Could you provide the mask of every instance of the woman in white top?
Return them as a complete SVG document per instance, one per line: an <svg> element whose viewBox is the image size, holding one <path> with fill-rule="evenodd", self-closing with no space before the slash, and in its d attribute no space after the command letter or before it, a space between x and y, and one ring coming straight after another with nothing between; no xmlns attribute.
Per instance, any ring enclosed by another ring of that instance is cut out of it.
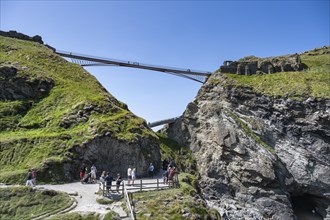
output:
<svg viewBox="0 0 330 220"><path fill-rule="evenodd" d="M132 185L134 185L134 181L136 178L136 168L133 168L132 171Z"/></svg>

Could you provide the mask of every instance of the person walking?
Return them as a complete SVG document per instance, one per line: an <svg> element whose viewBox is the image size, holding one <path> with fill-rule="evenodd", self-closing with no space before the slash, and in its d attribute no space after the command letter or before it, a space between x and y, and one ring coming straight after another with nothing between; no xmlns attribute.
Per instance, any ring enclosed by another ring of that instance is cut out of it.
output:
<svg viewBox="0 0 330 220"><path fill-rule="evenodd" d="M34 169L33 168L31 174L32 172L32 182L35 187L36 185L36 170Z"/></svg>
<svg viewBox="0 0 330 220"><path fill-rule="evenodd" d="M149 168L149 177L153 178L154 172L154 167L152 163L150 163Z"/></svg>
<svg viewBox="0 0 330 220"><path fill-rule="evenodd" d="M29 186L33 187L33 179L31 170L29 168L28 173L26 179L27 179L26 182L26 186L31 185Z"/></svg>

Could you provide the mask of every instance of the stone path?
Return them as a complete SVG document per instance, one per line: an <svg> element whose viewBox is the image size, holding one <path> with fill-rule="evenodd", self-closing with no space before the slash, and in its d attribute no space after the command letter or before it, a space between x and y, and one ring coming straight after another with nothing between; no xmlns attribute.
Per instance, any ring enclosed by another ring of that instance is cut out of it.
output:
<svg viewBox="0 0 330 220"><path fill-rule="evenodd" d="M76 200L76 203L66 210L64 211L72 212L87 213L94 212L99 214L103 216L111 210L119 214L122 219L129 219L126 212L123 210L121 200L108 205L101 205L95 200L105 198L95 193L99 192L99 184L83 184L80 182L73 182L73 183L54 185L47 184L43 185L37 185L36 188L39 189L48 189L52 190L61 191L67 193ZM168 184L163 184L163 180L159 177L162 176L158 174L154 179L142 179L143 183L142 188L143 191L150 190L154 190L157 186L157 177L158 179L158 187L163 188L168 187ZM127 182L125 179L126 188L129 192L133 192L140 191L140 178L131 186L127 186ZM111 197L115 200L119 200L122 196L122 191L120 191L121 194L114 192L111 193ZM0 187L8 187L11 185L4 185L0 184ZM148 187L154 187L154 189L148 189Z"/></svg>
<svg viewBox="0 0 330 220"><path fill-rule="evenodd" d="M99 191L99 184L83 184L80 182L75 182L73 183L54 185L47 184L45 185L37 185L36 188L41 189L47 189L65 192L67 193L77 201L76 206L72 208L69 212L77 212L81 213L94 212L99 214L102 216L109 212L111 210L119 214L119 216L123 219L127 218L127 213L123 210L121 201L115 202L109 205L103 205L96 202L97 199L101 199L104 197L95 193ZM150 190L156 190L154 189L148 189L148 187L157 187L157 179L142 179L143 183L142 187L143 191ZM127 186L127 181L125 180L126 187L129 192L133 192L140 191L140 180L136 180L134 186ZM115 200L119 200L122 196L122 191L120 191L120 194L112 191L111 196ZM158 186L161 188L167 187L167 185L163 183L162 179L158 179ZM149 185L143 185L147 183Z"/></svg>
<svg viewBox="0 0 330 220"><path fill-rule="evenodd" d="M127 213L123 210L121 202L115 202L109 205L105 205L99 204L96 200L103 197L96 194L98 192L99 184L83 184L80 182L76 182L72 183L56 185L37 185L37 189L48 189L65 192L76 199L77 203L76 207L68 212L77 212L81 213L94 212L99 214L104 215L111 210L119 214L122 218L127 216Z"/></svg>

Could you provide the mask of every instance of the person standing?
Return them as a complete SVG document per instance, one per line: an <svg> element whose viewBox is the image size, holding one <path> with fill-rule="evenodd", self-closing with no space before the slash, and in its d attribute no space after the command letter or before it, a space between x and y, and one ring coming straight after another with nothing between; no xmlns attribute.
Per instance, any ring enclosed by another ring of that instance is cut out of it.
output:
<svg viewBox="0 0 330 220"><path fill-rule="evenodd" d="M127 171L128 183L129 186L131 184L132 176L132 170L130 165Z"/></svg>
<svg viewBox="0 0 330 220"><path fill-rule="evenodd" d="M134 182L136 178L136 168L133 168L132 171L132 185L134 185Z"/></svg>
<svg viewBox="0 0 330 220"><path fill-rule="evenodd" d="M122 176L121 178L120 174L117 174L116 185L116 190L118 194L119 192L119 188L122 181Z"/></svg>
<svg viewBox="0 0 330 220"><path fill-rule="evenodd" d="M87 166L86 168L85 164L84 162L80 169L80 173L79 173L81 181L84 179L85 174L87 170Z"/></svg>
<svg viewBox="0 0 330 220"><path fill-rule="evenodd" d="M91 181L92 183L96 183L96 174L97 170L94 164L93 164L91 168Z"/></svg>
<svg viewBox="0 0 330 220"><path fill-rule="evenodd" d="M154 167L152 163L150 163L149 168L149 177L153 178L154 172Z"/></svg>
<svg viewBox="0 0 330 220"><path fill-rule="evenodd" d="M112 184L113 178L110 174L110 172L107 172L107 173L104 179L106 187L106 188L108 194L110 193Z"/></svg>
<svg viewBox="0 0 330 220"><path fill-rule="evenodd" d="M33 168L31 174L32 172L32 182L35 187L36 185L36 170L34 169Z"/></svg>
<svg viewBox="0 0 330 220"><path fill-rule="evenodd" d="M29 186L33 187L33 180L31 179L33 179L31 170L29 168L28 173L26 179L27 179L26 182L26 186L31 185Z"/></svg>
<svg viewBox="0 0 330 220"><path fill-rule="evenodd" d="M100 181L103 182L105 181L105 177L107 176L106 171L103 171L100 177Z"/></svg>

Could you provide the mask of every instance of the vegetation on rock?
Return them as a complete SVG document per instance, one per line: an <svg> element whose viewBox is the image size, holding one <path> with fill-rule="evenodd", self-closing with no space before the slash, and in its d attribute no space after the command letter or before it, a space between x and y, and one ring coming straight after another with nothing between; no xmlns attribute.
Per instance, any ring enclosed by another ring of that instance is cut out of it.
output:
<svg viewBox="0 0 330 220"><path fill-rule="evenodd" d="M162 161L167 158L167 159L171 159L176 162L177 167L179 170L187 173L196 174L197 170L196 163L196 161L190 149L169 138L167 138L165 134L160 133L156 133L159 138L161 154L161 157Z"/></svg>
<svg viewBox="0 0 330 220"><path fill-rule="evenodd" d="M179 175L180 184L180 188L160 191L154 192L141 192L133 194L133 201L135 209L137 219L221 219L219 213L215 210L207 208L204 200L199 197L195 188L195 187L190 184L194 181L194 176L184 173Z"/></svg>
<svg viewBox="0 0 330 220"><path fill-rule="evenodd" d="M245 76L247 75L225 74L227 76L222 79L216 79L212 77L210 79L213 84L217 84L219 83L224 86L234 86L251 87L257 93L258 93L275 97L280 97L298 99L309 97L322 98L330 98L330 52L330 47L324 47L305 52L300 55L301 62L309 68L299 72L282 72L270 74Z"/></svg>

